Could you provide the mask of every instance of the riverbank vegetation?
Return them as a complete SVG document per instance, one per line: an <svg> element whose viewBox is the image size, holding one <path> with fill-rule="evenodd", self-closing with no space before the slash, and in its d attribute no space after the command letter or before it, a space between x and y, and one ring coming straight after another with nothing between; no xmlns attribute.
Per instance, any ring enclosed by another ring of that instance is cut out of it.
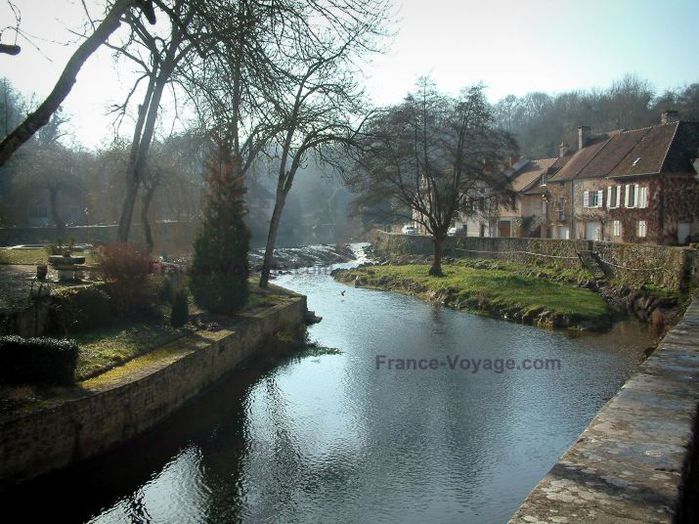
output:
<svg viewBox="0 0 699 524"><path fill-rule="evenodd" d="M272 285L265 289L254 286L252 277L250 283L250 296L247 304L234 315L212 315L198 308L189 297L191 315L186 325L177 329L168 323L169 308L163 304L153 310L151 316L140 320L125 318L108 323L88 322L96 327L69 334L70 342L78 348L73 364L72 379L59 387L47 386L30 380L20 384L0 384L0 416L10 416L14 413L45 407L81 395L81 389L85 383L95 384L104 376L126 376L139 370L141 366L150 365L162 359L171 358L173 354L203 346L233 330L238 323L250 317L257 316L265 310L291 301L295 295L282 288ZM89 310L71 313L81 315L89 314ZM294 340L294 348L299 345Z"/></svg>
<svg viewBox="0 0 699 524"><path fill-rule="evenodd" d="M564 327L591 330L602 330L611 326L612 312L604 299L598 293L565 282L551 280L542 276L525 275L515 270L512 264L465 260L444 264L444 277L428 277L429 264L367 266L349 270L341 270L334 273L335 279L361 287L366 287L410 293L433 302L503 318L548 327Z"/></svg>

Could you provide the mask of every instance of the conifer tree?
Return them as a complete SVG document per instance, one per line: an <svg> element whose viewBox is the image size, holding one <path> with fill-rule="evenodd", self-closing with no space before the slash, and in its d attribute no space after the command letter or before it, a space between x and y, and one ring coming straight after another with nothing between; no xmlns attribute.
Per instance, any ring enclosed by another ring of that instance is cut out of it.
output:
<svg viewBox="0 0 699 524"><path fill-rule="evenodd" d="M211 313L228 314L240 309L246 302L249 294L248 283L249 270L248 266L249 232L244 220L245 211L244 200L245 189L239 159L234 157L228 144L220 140L208 163L208 181L209 189L201 223L194 245L194 251L190 277L190 289L197 305Z"/></svg>

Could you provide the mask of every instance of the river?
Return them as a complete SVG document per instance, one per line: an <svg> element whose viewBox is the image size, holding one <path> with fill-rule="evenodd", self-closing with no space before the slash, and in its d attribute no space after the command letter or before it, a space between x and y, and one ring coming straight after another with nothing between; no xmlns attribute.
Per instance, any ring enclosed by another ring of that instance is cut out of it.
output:
<svg viewBox="0 0 699 524"><path fill-rule="evenodd" d="M138 522L443 522L504 523L557 458L571 445L602 405L615 393L634 370L652 339L644 326L633 322L618 323L610 333L574 336L433 306L409 296L349 287L333 281L327 271L302 271L276 279L276 283L307 295L309 304L324 320L310 328L311 338L342 353L287 359L279 363L252 365L236 372L162 424L125 447L79 467L32 482L3 502L6 514L24 515L26 520L61 516L60 521L105 523ZM396 369L404 357L426 365L433 358L438 369ZM513 370L483 369L487 360L512 359ZM521 369L526 364L552 362L551 369Z"/></svg>

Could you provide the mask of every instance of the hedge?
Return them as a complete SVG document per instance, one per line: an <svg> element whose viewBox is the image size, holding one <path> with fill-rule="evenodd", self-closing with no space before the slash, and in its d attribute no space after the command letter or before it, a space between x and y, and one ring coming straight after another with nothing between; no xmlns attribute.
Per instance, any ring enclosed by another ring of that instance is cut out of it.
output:
<svg viewBox="0 0 699 524"><path fill-rule="evenodd" d="M78 355L78 347L74 340L60 340L49 338L24 338L17 336L5 336L0 338L0 383L7 384L57 384L68 385L75 382L74 376Z"/></svg>

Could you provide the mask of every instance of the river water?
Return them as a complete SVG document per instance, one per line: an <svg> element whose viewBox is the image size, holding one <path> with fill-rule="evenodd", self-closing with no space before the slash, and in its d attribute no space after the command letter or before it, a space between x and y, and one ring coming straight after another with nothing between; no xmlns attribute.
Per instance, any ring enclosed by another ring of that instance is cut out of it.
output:
<svg viewBox="0 0 699 524"><path fill-rule="evenodd" d="M66 521L103 523L132 522L447 522L505 523L524 497L573 442L595 414L632 373L652 339L644 326L636 323L619 323L610 333L573 336L437 307L404 295L348 287L333 281L326 270L280 276L276 283L307 295L309 307L325 318L310 329L310 336L322 345L339 349L341 353L288 359L273 365L251 366L235 373L164 423L126 447L83 466L31 483L3 503L6 515L18 510L29 520L51 517ZM388 358L437 359L438 369L396 369L397 359L388 370ZM515 369L499 372L482 368L487 359L512 359ZM560 361L560 369L521 369L525 361L531 364L549 359ZM377 368L377 355L385 355ZM474 373L474 361L482 366ZM460 366L470 360L469 370Z"/></svg>

